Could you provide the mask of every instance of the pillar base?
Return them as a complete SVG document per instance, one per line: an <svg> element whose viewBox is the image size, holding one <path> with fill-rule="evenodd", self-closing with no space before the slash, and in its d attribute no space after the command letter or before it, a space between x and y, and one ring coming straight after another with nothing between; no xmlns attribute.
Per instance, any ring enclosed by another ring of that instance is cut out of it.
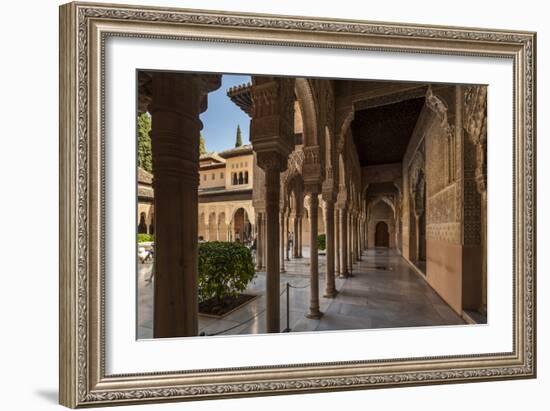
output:
<svg viewBox="0 0 550 411"><path fill-rule="evenodd" d="M284 269L280 269L280 273L284 273L287 271Z"/></svg>
<svg viewBox="0 0 550 411"><path fill-rule="evenodd" d="M339 274L338 278L339 277L341 279L345 279L349 277L349 274Z"/></svg>
<svg viewBox="0 0 550 411"><path fill-rule="evenodd" d="M324 314L320 311L312 312L311 311L306 314L305 315L306 318L311 319L320 319L323 315Z"/></svg>
<svg viewBox="0 0 550 411"><path fill-rule="evenodd" d="M337 296L338 292L337 290L332 290L334 291L328 291L322 296L325 298L335 298Z"/></svg>

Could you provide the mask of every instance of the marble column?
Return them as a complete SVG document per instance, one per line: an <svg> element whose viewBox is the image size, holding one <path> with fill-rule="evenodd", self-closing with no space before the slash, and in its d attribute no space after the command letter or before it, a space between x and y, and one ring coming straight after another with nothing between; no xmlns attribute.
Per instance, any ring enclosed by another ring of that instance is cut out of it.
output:
<svg viewBox="0 0 550 411"><path fill-rule="evenodd" d="M286 214L285 223L285 229L286 247L285 245L286 251L286 260L290 262L290 245L288 241L288 240L290 236L290 210L288 210Z"/></svg>
<svg viewBox="0 0 550 411"><path fill-rule="evenodd" d="M298 259L299 255L299 225L298 216L295 214L293 222L294 231L293 242L294 240L293 247L293 257Z"/></svg>
<svg viewBox="0 0 550 411"><path fill-rule="evenodd" d="M319 204L318 193L312 191L311 195L310 220L310 300L310 304L309 311L306 315L307 318L316 319L320 318L322 315L319 308L319 283L318 260L318 247L317 243L318 229L318 212Z"/></svg>
<svg viewBox="0 0 550 411"><path fill-rule="evenodd" d="M264 257L263 246L264 241L263 236L264 228L263 213L257 211L256 218L257 222L256 224L257 228L256 245L256 270L261 271L264 266L263 255Z"/></svg>
<svg viewBox="0 0 550 411"><path fill-rule="evenodd" d="M303 227L302 223L303 219L303 217L304 216L300 215L299 220L299 228L298 232L299 236L299 247L298 245L299 258L303 258L303 250L302 241Z"/></svg>
<svg viewBox="0 0 550 411"><path fill-rule="evenodd" d="M265 173L265 210L266 228L265 232L266 266L266 333L280 333L280 265L281 260L280 255L280 230L279 223L280 181L281 159L279 154L268 152L263 153L258 153L258 162Z"/></svg>
<svg viewBox="0 0 550 411"><path fill-rule="evenodd" d="M152 102L149 109L153 119L152 136L153 165L155 172L153 183L155 194L155 270L154 293L154 338L194 336L198 334L198 188L199 154L198 150L200 130L202 125L199 119L201 108L202 93L198 82L194 77L170 72L166 73L154 72L152 76Z"/></svg>
<svg viewBox="0 0 550 411"><path fill-rule="evenodd" d="M359 247L360 257L364 256L363 255L364 248L363 245L363 230L362 219L363 218L359 217L358 222L358 229Z"/></svg>
<svg viewBox="0 0 550 411"><path fill-rule="evenodd" d="M340 218L340 210L335 208L334 217L335 215L334 222L334 230L335 236L334 234L335 242L334 240L335 258L335 275L340 275L341 271L340 264L340 228L339 224Z"/></svg>
<svg viewBox="0 0 550 411"><path fill-rule="evenodd" d="M285 237L285 216L284 211L279 212L280 218L279 226L280 230L280 254L279 252L280 258L280 272L285 272L285 242L286 244Z"/></svg>
<svg viewBox="0 0 550 411"><path fill-rule="evenodd" d="M352 235L353 231L351 221L351 215L353 211L350 210L347 214L346 224L347 228L346 230L347 234L347 246L346 244L347 252L347 256L348 276L352 276L353 270L353 248Z"/></svg>
<svg viewBox="0 0 550 411"><path fill-rule="evenodd" d="M363 233L363 250L366 251L368 247L367 242L367 221L365 216L363 219L362 227Z"/></svg>
<svg viewBox="0 0 550 411"><path fill-rule="evenodd" d="M340 210L340 216L339 220L340 228L340 236L339 234L340 242L340 278L347 278L349 275L348 265L348 261L347 238L348 238L347 231L347 211L343 206Z"/></svg>
<svg viewBox="0 0 550 411"><path fill-rule="evenodd" d="M361 261L361 254L362 256L360 241L361 241L360 226L360 222L359 215L357 215L355 219L355 225L356 245L356 251L357 261Z"/></svg>
<svg viewBox="0 0 550 411"><path fill-rule="evenodd" d="M325 206L326 232L326 287L324 296L327 298L332 298L336 296L335 273L334 269L335 261L335 251L334 218L334 201L330 199L325 199L326 208Z"/></svg>

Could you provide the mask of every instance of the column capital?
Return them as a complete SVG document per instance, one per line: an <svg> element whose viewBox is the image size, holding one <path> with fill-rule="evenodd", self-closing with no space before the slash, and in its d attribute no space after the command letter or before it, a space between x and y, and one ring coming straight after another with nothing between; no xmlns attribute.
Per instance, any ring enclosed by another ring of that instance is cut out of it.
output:
<svg viewBox="0 0 550 411"><path fill-rule="evenodd" d="M286 159L280 152L276 151L261 151L257 153L257 160L258 166L266 172L271 171L280 173L286 169Z"/></svg>
<svg viewBox="0 0 550 411"><path fill-rule="evenodd" d="M313 146L308 146L303 148L304 158L302 169L302 174L304 182L305 191L311 193L319 193L321 190L322 174L322 166L320 146L317 145Z"/></svg>
<svg viewBox="0 0 550 411"><path fill-rule="evenodd" d="M336 204L337 197L335 193L332 191L324 191L323 189L322 196L323 199L328 205L329 203L333 205Z"/></svg>
<svg viewBox="0 0 550 411"><path fill-rule="evenodd" d="M250 140L256 152L269 151L276 151L286 159L294 148L294 80L289 78L259 78L253 77L253 83L251 87L252 111L252 117L250 129Z"/></svg>

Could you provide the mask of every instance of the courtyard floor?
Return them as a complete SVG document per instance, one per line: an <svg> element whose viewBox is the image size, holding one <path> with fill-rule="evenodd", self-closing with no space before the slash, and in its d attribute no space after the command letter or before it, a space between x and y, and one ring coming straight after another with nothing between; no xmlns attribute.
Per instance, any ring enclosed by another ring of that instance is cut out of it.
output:
<svg viewBox="0 0 550 411"><path fill-rule="evenodd" d="M286 272L281 273L280 285L281 291L281 330L287 328L286 297L286 282L291 284L289 304L289 327L291 332L385 328L465 324L460 316L454 312L403 258L394 251L383 249L369 250L363 255L362 260L353 266L353 276L346 279L336 279L336 287L339 292L335 298L326 298L322 296L324 288L325 256L319 256L320 287L320 307L324 315L318 320L305 318L309 303L309 265L308 250L304 248L304 258L285 261ZM259 295L255 299L221 319L199 315L199 332L205 335L227 335L264 333L265 327L265 272L258 272L245 293ZM138 264L138 338L153 338L153 283L148 281L152 268L152 263Z"/></svg>

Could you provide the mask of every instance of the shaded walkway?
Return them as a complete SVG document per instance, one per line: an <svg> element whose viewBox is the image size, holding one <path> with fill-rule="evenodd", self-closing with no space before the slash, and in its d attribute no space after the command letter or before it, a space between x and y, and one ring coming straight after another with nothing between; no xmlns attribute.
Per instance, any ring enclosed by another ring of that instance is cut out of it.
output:
<svg viewBox="0 0 550 411"><path fill-rule="evenodd" d="M286 327L286 298L285 287L287 282L298 288L290 288L290 327L292 332L310 331L362 329L464 324L464 322L409 265L403 258L391 250L369 250L364 254L361 262L354 264L353 277L336 280L336 288L340 291L334 299L323 298L325 256L319 256L320 288L320 307L324 315L319 321L303 317L308 310L309 298L309 261L307 249L303 258L285 261L286 272L281 274L281 328ZM199 315L199 330L207 335L226 335L263 333L265 329L265 272L258 272L255 278L246 291L260 296L222 319L211 318ZM138 280L138 338L152 338L152 284L147 282L152 264L139 264Z"/></svg>

